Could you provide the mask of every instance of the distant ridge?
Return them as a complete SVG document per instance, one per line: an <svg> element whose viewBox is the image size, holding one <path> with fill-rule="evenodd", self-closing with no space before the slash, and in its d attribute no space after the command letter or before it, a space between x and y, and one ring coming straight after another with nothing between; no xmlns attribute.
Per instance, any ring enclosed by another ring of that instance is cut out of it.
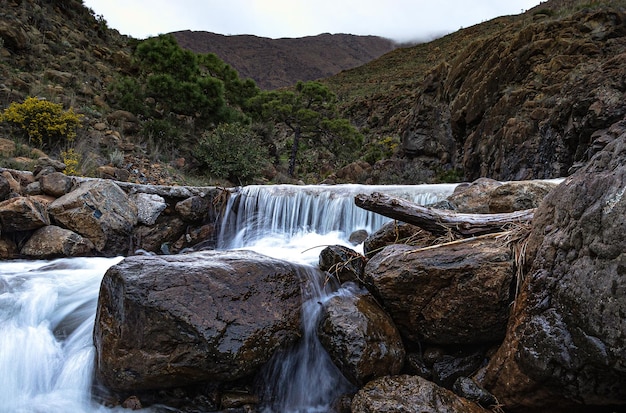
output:
<svg viewBox="0 0 626 413"><path fill-rule="evenodd" d="M268 90L290 86L299 81L315 80L331 76L345 70L360 66L398 47L397 43L389 39L373 36L361 36L345 34L322 34L310 37L273 39L248 35L239 35L227 36L210 32L185 30L171 33L182 47L198 53L213 53L237 70L242 78L252 78L261 89Z"/></svg>

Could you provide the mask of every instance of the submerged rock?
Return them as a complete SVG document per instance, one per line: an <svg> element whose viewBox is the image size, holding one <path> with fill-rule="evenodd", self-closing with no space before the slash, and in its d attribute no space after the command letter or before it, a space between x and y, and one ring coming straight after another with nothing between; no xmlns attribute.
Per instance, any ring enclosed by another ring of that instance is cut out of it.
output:
<svg viewBox="0 0 626 413"><path fill-rule="evenodd" d="M353 294L337 295L324 303L318 330L318 335L322 344L326 349L334 363L353 384L360 386L375 378L399 373L404 363L405 350L400 336L392 320L378 305L371 295L364 291L357 291Z"/></svg>
<svg viewBox="0 0 626 413"><path fill-rule="evenodd" d="M123 392L184 386L204 381L232 381L253 375L272 355L274 351L295 341L300 333L300 309L301 305L300 278L304 269L296 265L248 251L233 251L227 252L205 251L173 256L139 256L127 258L107 271L102 282L94 331L94 340L97 356L97 378L110 389Z"/></svg>

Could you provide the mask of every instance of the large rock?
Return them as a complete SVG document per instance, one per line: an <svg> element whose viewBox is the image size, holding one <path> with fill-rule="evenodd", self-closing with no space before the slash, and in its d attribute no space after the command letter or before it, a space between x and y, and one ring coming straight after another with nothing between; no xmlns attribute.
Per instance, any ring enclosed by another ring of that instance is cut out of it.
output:
<svg viewBox="0 0 626 413"><path fill-rule="evenodd" d="M423 247L434 244L435 237L430 233L417 226L398 221L390 221L373 233L368 236L363 245L364 255L369 258L382 251L385 246L396 244L403 244Z"/></svg>
<svg viewBox="0 0 626 413"><path fill-rule="evenodd" d="M365 282L393 319L403 336L417 344L425 342L445 345L479 343L501 340L504 336L509 313L509 307L512 300L511 289L514 277L514 269L510 248L497 239L487 238L423 249L402 245L390 245L372 258L365 266Z"/></svg>
<svg viewBox="0 0 626 413"><path fill-rule="evenodd" d="M205 251L196 253L171 256L139 256L127 258L107 271L101 285L94 332L94 339L97 355L97 376L107 387L121 392L182 386L204 381L232 381L253 375L271 357L275 350L296 340L300 333L301 296L299 266L246 251Z"/></svg>
<svg viewBox="0 0 626 413"><path fill-rule="evenodd" d="M0 227L3 232L12 232L33 230L50 224L50 220L45 208L40 202L33 198L29 197L17 197L0 202Z"/></svg>
<svg viewBox="0 0 626 413"><path fill-rule="evenodd" d="M318 335L322 344L328 352L333 361L347 378L355 385L361 386L373 379L388 375L394 375L399 373L404 363L405 350L398 331L389 316L383 311L370 294L362 290L347 294L336 295L323 304L323 308L318 330Z"/></svg>
<svg viewBox="0 0 626 413"><path fill-rule="evenodd" d="M347 247L339 245L331 245L322 250L319 257L319 268L323 271L329 272L334 277L341 283L352 281L361 281L363 277L363 271L365 264L365 259L362 255Z"/></svg>
<svg viewBox="0 0 626 413"><path fill-rule="evenodd" d="M38 259L48 259L60 257L65 257L88 256L92 254L94 249L93 243L89 240L79 235L72 231L52 225L39 228L26 242L21 250L21 254L27 256Z"/></svg>
<svg viewBox="0 0 626 413"><path fill-rule="evenodd" d="M506 213L534 208L538 207L541 202L549 192L557 186L557 183L552 181L517 181L515 182L507 182L500 185L495 188L489 193L488 208L489 213Z"/></svg>
<svg viewBox="0 0 626 413"><path fill-rule="evenodd" d="M486 413L492 410L487 410L468 400L460 397L452 392L422 378L418 376L401 375L384 377L370 382L360 390L353 399L351 409L352 413L396 413L400 412L407 413Z"/></svg>
<svg viewBox="0 0 626 413"><path fill-rule="evenodd" d="M550 193L536 212L528 247L527 260L533 263L527 274L504 343L490 364L483 382L510 411L557 411L569 409L574 405L587 405L586 411L599 411L602 406L613 405L610 411L623 410L626 405L626 168L626 132L594 157L590 163Z"/></svg>
<svg viewBox="0 0 626 413"><path fill-rule="evenodd" d="M66 194L71 190L72 184L72 178L69 177L61 172L52 172L52 173L43 175L39 178L39 182L42 190L45 194L56 197L60 197Z"/></svg>
<svg viewBox="0 0 626 413"><path fill-rule="evenodd" d="M136 205L138 212L138 222L145 225L154 225L161 212L167 208L167 204L162 196L155 194L137 193L131 197Z"/></svg>
<svg viewBox="0 0 626 413"><path fill-rule="evenodd" d="M48 206L48 210L52 217L63 226L91 240L98 251L106 255L127 254L129 249L131 236L134 226L138 223L137 207L122 189L113 182L104 180L85 181L75 190L57 199Z"/></svg>

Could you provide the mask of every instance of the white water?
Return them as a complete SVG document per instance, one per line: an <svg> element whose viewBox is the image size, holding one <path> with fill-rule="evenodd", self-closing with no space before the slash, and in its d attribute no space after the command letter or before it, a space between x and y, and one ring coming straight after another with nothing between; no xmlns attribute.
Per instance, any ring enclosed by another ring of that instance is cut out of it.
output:
<svg viewBox="0 0 626 413"><path fill-rule="evenodd" d="M25 261L3 262L0 266L0 413L66 413L128 411L106 408L91 399L94 351L92 333L100 282L107 268L122 258L75 258L50 261ZM333 187L305 186L247 187L239 191L244 200L231 199L220 243L223 248L247 248L275 257L306 264L316 264L321 249L327 245L348 245L347 238L352 231L359 229L374 230L387 220L354 207L353 198L356 193L377 191L407 198L423 204L434 202L448 195L455 187L450 185L402 187L368 187L348 185ZM303 329L305 336L300 347L273 360L266 373L271 387L266 393L271 402L264 411L278 413L311 413L328 411L333 398L347 389L348 385L323 351L314 333L321 301L341 292L313 276L304 295L308 299L303 308ZM238 203L235 215L234 202Z"/></svg>

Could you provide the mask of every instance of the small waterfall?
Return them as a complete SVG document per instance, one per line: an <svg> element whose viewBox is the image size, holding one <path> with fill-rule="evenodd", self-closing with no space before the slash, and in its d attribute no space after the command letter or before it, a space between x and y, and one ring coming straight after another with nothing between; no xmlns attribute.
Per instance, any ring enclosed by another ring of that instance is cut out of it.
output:
<svg viewBox="0 0 626 413"><path fill-rule="evenodd" d="M277 353L266 367L262 375L263 386L262 393L264 408L261 413L325 413L333 411L331 404L340 396L353 390L353 386L345 379L319 341L316 331L323 303L336 293L338 286L331 280L327 280L320 271L310 267L306 273L306 287L303 292L302 325L302 340L295 348Z"/></svg>
<svg viewBox="0 0 626 413"><path fill-rule="evenodd" d="M380 192L412 201L421 205L425 205L439 201L452 193L456 184L377 186L348 184L328 186L320 185L299 186L295 185L251 186L244 187L232 194L227 206L218 243L219 248L224 249L238 248L253 244L261 239L275 235L283 238L301 234L314 233L323 235L335 232L341 237L346 238L354 231L361 229L371 232L379 228L390 219L354 206L354 196L361 193Z"/></svg>

